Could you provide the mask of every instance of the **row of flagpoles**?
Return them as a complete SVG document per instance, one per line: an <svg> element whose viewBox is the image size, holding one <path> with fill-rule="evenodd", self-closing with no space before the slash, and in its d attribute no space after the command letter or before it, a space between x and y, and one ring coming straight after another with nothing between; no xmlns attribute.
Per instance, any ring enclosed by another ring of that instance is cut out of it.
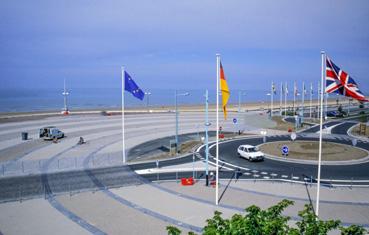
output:
<svg viewBox="0 0 369 235"><path fill-rule="evenodd" d="M327 92L335 92L341 95L348 96L361 101L367 101L358 88L357 85L353 79L333 63L326 55L324 51L321 52L322 65L321 72L321 80L318 84L318 92L320 125L319 140L318 165L317 186L316 208L315 212L318 217L319 211L320 183L322 150L322 137L323 115L323 102ZM227 104L230 96L230 92L220 58L220 54L216 54L216 72L217 76L216 85L216 173L215 204L219 205L219 98L220 92L222 97L222 109L225 121L227 118ZM124 127L124 90L130 93L135 97L141 100L143 100L145 94L137 85L128 73L127 73L122 66L122 142L123 146L122 153L123 163L126 163ZM285 105L284 110L286 116L287 110L287 105L288 85L286 81L285 86L281 82L280 91L280 111L282 115L282 98L284 94L284 101ZM272 82L271 93L271 108L270 113L272 116L273 108L273 97L276 92L276 88L274 82ZM298 93L296 82L294 82L293 111L296 112L296 97ZM302 86L302 109L304 109L304 100L306 93L305 83L303 81ZM310 85L310 116L311 118L313 88L312 82Z"/></svg>

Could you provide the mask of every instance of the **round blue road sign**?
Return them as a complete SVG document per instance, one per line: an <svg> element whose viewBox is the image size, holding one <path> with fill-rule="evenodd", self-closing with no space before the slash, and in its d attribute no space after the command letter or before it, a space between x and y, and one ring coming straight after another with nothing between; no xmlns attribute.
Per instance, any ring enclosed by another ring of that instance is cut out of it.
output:
<svg viewBox="0 0 369 235"><path fill-rule="evenodd" d="M281 149L283 154L288 154L289 150L288 146L284 145L284 147L283 145Z"/></svg>
<svg viewBox="0 0 369 235"><path fill-rule="evenodd" d="M236 124L237 122L237 118L233 118L233 123Z"/></svg>

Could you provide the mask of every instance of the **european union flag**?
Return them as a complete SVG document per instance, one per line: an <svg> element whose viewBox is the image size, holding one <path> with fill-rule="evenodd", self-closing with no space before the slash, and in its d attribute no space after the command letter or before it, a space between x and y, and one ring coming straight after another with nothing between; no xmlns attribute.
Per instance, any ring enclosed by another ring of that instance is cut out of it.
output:
<svg viewBox="0 0 369 235"><path fill-rule="evenodd" d="M125 85L125 90L129 92L135 97L143 101L145 93L144 95L144 93L137 85L131 77L127 72L123 72L125 73L125 82L124 87Z"/></svg>

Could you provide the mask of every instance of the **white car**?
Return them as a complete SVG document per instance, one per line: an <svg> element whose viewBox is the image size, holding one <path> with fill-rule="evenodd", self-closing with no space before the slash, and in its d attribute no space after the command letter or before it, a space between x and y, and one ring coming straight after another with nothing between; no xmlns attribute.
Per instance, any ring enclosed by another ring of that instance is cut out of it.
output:
<svg viewBox="0 0 369 235"><path fill-rule="evenodd" d="M237 152L239 156L244 158L250 161L258 161L258 160L262 161L264 158L264 153L260 152L257 147L250 145L240 145L237 150Z"/></svg>

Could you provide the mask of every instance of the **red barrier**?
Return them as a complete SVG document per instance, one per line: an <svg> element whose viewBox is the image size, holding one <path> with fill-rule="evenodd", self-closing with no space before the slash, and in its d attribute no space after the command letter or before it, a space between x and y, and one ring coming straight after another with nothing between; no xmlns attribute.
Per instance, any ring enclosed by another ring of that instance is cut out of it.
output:
<svg viewBox="0 0 369 235"><path fill-rule="evenodd" d="M181 184L184 186L194 185L194 183L195 183L193 178L191 177L187 178L181 178Z"/></svg>
<svg viewBox="0 0 369 235"><path fill-rule="evenodd" d="M221 139L224 138L224 134L219 134L219 138Z"/></svg>

